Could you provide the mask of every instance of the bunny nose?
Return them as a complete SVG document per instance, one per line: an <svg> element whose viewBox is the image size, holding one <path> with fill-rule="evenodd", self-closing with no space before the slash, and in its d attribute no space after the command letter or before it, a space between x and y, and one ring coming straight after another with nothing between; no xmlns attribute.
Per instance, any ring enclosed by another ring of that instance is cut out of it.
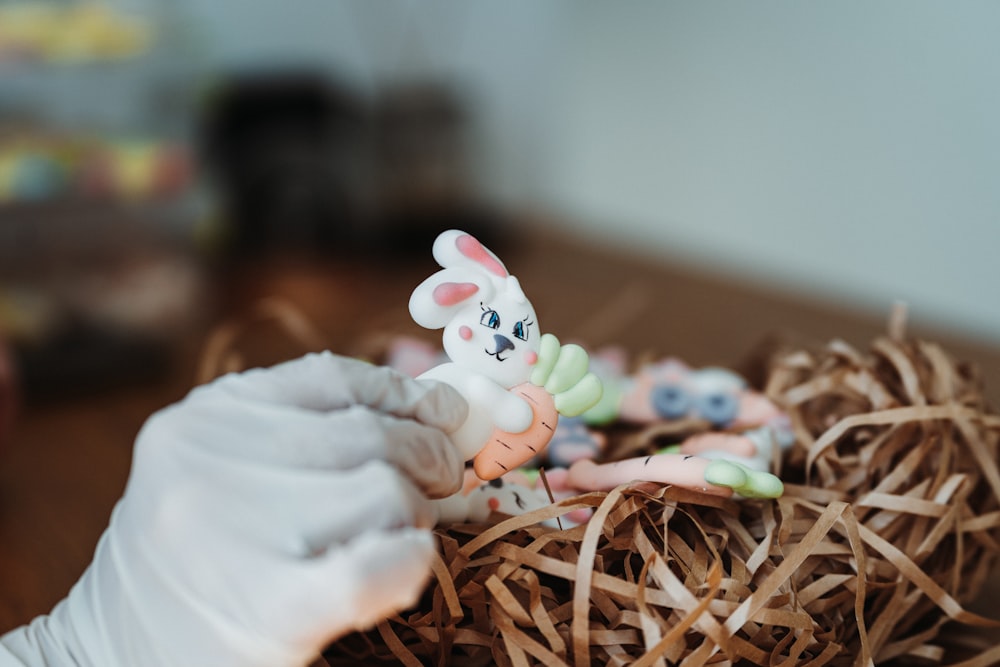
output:
<svg viewBox="0 0 1000 667"><path fill-rule="evenodd" d="M508 350L512 350L516 347L509 339L502 335L494 334L494 338L496 345L495 353L499 354Z"/></svg>

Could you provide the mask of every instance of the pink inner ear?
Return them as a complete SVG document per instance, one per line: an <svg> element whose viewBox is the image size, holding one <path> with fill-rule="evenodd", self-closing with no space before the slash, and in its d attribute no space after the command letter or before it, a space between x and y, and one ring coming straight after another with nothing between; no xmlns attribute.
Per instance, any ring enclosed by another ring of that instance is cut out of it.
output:
<svg viewBox="0 0 1000 667"><path fill-rule="evenodd" d="M479 290L478 286L472 283L449 283L443 283L434 288L432 295L434 302L441 306L450 306L455 305L469 298Z"/></svg>
<svg viewBox="0 0 1000 667"><path fill-rule="evenodd" d="M504 266L487 251L485 247L476 239L469 235L460 236L456 241L456 245L459 251L465 256L473 260L481 265L490 272L500 277L507 277L508 274Z"/></svg>

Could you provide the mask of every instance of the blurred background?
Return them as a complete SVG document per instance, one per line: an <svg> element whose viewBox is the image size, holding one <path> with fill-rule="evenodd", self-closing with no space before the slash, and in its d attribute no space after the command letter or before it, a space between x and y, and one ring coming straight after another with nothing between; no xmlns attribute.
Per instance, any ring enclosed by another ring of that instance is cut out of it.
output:
<svg viewBox="0 0 1000 667"><path fill-rule="evenodd" d="M228 311L219 278L285 251L323 257L429 257L429 242L439 230L459 226L502 248L527 227L741 285L752 285L825 307L882 317L894 301L906 301L920 321L981 345L1000 345L1000 306L994 296L1000 240L1000 40L1000 5L986 0L801 3L790 0L751 3L432 0L212 0L0 0L0 325L28 395L77 393L158 376L169 363L171 342L213 322Z"/></svg>
<svg viewBox="0 0 1000 667"><path fill-rule="evenodd" d="M886 331L886 315L897 301L909 303L911 330L981 368L988 398L1000 405L1000 306L995 296L1000 224L1000 4L991 0L846 0L834 3L764 0L758 2L530 0L0 0L0 544L0 632L50 609L80 575L127 479L134 437L148 416L216 372L275 362L320 347L374 359L393 334L421 335L436 346L438 333L418 330L405 309L411 289L435 269L429 248L438 231L456 226L479 236L520 277L548 331L593 347L620 344L634 360L672 354L696 365L728 365L760 380L769 334L819 344L837 336L861 348ZM995 576L985 603L1000 599Z"/></svg>

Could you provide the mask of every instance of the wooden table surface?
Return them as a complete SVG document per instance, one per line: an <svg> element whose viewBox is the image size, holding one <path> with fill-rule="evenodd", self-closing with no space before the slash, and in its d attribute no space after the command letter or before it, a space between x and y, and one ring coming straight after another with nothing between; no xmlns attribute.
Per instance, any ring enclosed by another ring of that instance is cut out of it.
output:
<svg viewBox="0 0 1000 667"><path fill-rule="evenodd" d="M405 307L412 288L435 269L428 247L412 257L344 257L318 261L284 257L219 274L217 305L204 324L178 343L171 369L161 381L100 394L23 407L0 461L0 633L49 610L65 594L90 561L93 550L127 478L133 439L148 414L180 398L192 386L200 344L211 326L226 319L246 317L260 297L276 296L293 303L317 325L328 348L341 353L369 353L382 333L410 333L434 341L437 337L411 324ZM776 333L818 343L837 336L860 347L884 330L884 319L859 314L831 303L818 303L635 258L540 233L522 243L497 250L525 288L542 319L545 330L588 345L621 344L633 354L674 354L696 365L715 364L740 367L747 355L767 337ZM983 370L993 405L1000 405L1000 349L964 341L946 333L913 326L911 332L939 341L957 357L974 362ZM249 364L270 364L306 351L273 328L263 325L250 331L243 342ZM976 610L1000 618L1000 579L994 577Z"/></svg>

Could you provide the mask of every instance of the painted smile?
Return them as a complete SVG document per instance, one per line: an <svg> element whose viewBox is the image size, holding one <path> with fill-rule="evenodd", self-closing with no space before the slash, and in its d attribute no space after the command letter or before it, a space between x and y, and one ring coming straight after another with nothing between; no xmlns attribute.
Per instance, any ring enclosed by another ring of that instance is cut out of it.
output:
<svg viewBox="0 0 1000 667"><path fill-rule="evenodd" d="M493 352L488 351L490 350L484 349L484 353L485 352L490 356L494 356L497 360L501 362L506 360L506 357L500 357L501 351Z"/></svg>

